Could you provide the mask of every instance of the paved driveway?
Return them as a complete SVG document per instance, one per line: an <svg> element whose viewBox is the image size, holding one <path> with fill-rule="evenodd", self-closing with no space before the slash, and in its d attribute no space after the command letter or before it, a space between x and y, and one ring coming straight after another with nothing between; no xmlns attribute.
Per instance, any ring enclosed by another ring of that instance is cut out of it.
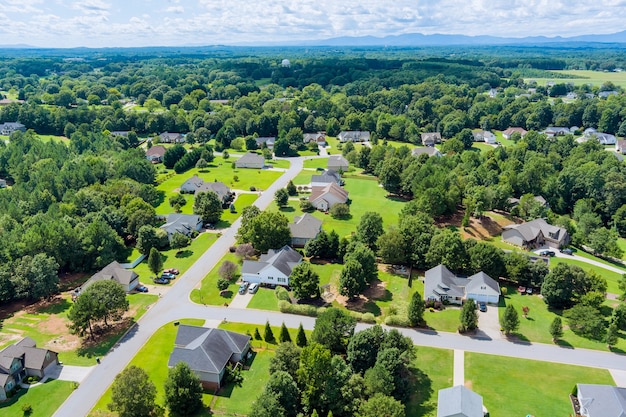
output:
<svg viewBox="0 0 626 417"><path fill-rule="evenodd" d="M497 306L489 305L487 307L487 311L485 312L478 311L479 319L479 331L478 329L479 337L482 335L491 339L497 340L502 338L502 335L500 331L500 326L499 319L498 310Z"/></svg>
<svg viewBox="0 0 626 417"><path fill-rule="evenodd" d="M89 367L81 366L77 366L59 365L54 369L50 370L47 374L48 378L55 379L65 381L69 381L82 382L95 367L95 365ZM95 364L95 358L94 361Z"/></svg>
<svg viewBox="0 0 626 417"><path fill-rule="evenodd" d="M228 307L231 308L235 308L242 309L246 308L249 303L254 295L246 291L246 293L244 294L239 294L238 292L230 303Z"/></svg>

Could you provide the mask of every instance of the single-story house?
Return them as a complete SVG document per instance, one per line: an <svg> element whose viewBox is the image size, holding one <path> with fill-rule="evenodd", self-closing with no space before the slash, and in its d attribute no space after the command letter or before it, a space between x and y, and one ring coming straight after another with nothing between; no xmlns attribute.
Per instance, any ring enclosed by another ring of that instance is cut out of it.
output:
<svg viewBox="0 0 626 417"><path fill-rule="evenodd" d="M578 98L578 94L575 92L568 92L566 96L567 99L576 99Z"/></svg>
<svg viewBox="0 0 626 417"><path fill-rule="evenodd" d="M551 137L560 136L565 135L571 133L571 132L570 128L564 127L560 127L548 126L543 132L546 136Z"/></svg>
<svg viewBox="0 0 626 417"><path fill-rule="evenodd" d="M0 124L0 135L9 136L14 132L16 131L20 131L25 132L26 130L26 126L18 122L4 122L6 123Z"/></svg>
<svg viewBox="0 0 626 417"><path fill-rule="evenodd" d="M544 219L536 219L531 221L520 224L505 226L502 235L502 240L508 243L525 248L535 248L546 244L551 247L558 248L565 246L569 243L570 238L566 229L548 224Z"/></svg>
<svg viewBox="0 0 626 417"><path fill-rule="evenodd" d="M474 140L476 142L484 142L488 144L496 144L496 137L494 133L487 131L475 131L477 132L473 132Z"/></svg>
<svg viewBox="0 0 626 417"><path fill-rule="evenodd" d="M421 134L421 141L423 146L433 146L438 143L441 143L442 139L441 138L441 134L438 132L426 132Z"/></svg>
<svg viewBox="0 0 626 417"><path fill-rule="evenodd" d="M303 142L306 144L312 142L316 143L319 145L325 146L326 144L326 133L324 132L319 132L315 133L304 133L303 136Z"/></svg>
<svg viewBox="0 0 626 417"><path fill-rule="evenodd" d="M263 156L255 153L248 152L245 154L235 162L236 168L251 168L262 169L265 165L264 161L265 161Z"/></svg>
<svg viewBox="0 0 626 417"><path fill-rule="evenodd" d="M159 135L160 141L160 142L165 143L183 143L186 141L184 135L180 133L178 133L164 132Z"/></svg>
<svg viewBox="0 0 626 417"><path fill-rule="evenodd" d="M180 190L181 193L191 193L196 194L200 192L208 192L210 191L216 193L223 205L229 204L233 199L233 194L228 186L221 182L217 181L211 182L207 182L195 175L192 176L181 185Z"/></svg>
<svg viewBox="0 0 626 417"><path fill-rule="evenodd" d="M316 209L323 211L327 211L336 204L343 203L347 203L348 199L348 192L341 187L334 183L330 183L322 187L318 186L312 187L312 191L309 197L309 200Z"/></svg>
<svg viewBox="0 0 626 417"><path fill-rule="evenodd" d="M160 227L167 232L168 238L171 241L172 236L176 233L181 233L186 236L191 236L194 231L200 231L202 227L203 222L200 216L192 214L183 214L176 213L172 214L165 216L166 223Z"/></svg>
<svg viewBox="0 0 626 417"><path fill-rule="evenodd" d="M612 95L618 95L618 92L614 90L610 90L612 91L603 91L598 93L598 97L601 98L607 98Z"/></svg>
<svg viewBox="0 0 626 417"><path fill-rule="evenodd" d="M417 147L413 149L411 153L413 157L418 157L424 154L428 155L429 157L434 156L441 157L442 155L441 153L436 147L432 146L427 146L425 147Z"/></svg>
<svg viewBox="0 0 626 417"><path fill-rule="evenodd" d="M153 163L158 163L162 162L166 149L164 146L158 145L156 145L146 150L146 158Z"/></svg>
<svg viewBox="0 0 626 417"><path fill-rule="evenodd" d="M301 216L294 217L293 223L288 224L291 231L291 245L294 247L304 247L307 242L317 237L321 230L323 222L310 214L306 213Z"/></svg>
<svg viewBox="0 0 626 417"><path fill-rule="evenodd" d="M199 178L197 174L195 174L190 178L188 179L181 185L180 189L180 193L186 193L193 194L204 184L204 180L200 178Z"/></svg>
<svg viewBox="0 0 626 417"><path fill-rule="evenodd" d="M0 106L7 106L14 103L21 104L23 104L25 100L15 99L2 98L1 100L0 98Z"/></svg>
<svg viewBox="0 0 626 417"><path fill-rule="evenodd" d="M443 265L441 264L425 272L425 285L424 300L446 301L452 304L462 304L464 300L472 299L478 302L484 302L494 304L498 304L501 293L499 283L483 272L479 272L469 277L464 277L458 276L453 273Z"/></svg>
<svg viewBox="0 0 626 417"><path fill-rule="evenodd" d="M311 180L311 187L319 186L323 187L330 183L334 183L338 185L343 185L343 181L340 175L335 171L331 169L328 169L323 171L321 175L312 175Z"/></svg>
<svg viewBox="0 0 626 417"><path fill-rule="evenodd" d="M302 255L287 245L279 249L270 249L267 254L260 255L259 261L248 260L244 260L241 271L243 281L247 282L263 284L271 284L285 286L289 286L289 278L293 268L302 261Z"/></svg>
<svg viewBox="0 0 626 417"><path fill-rule="evenodd" d="M509 127L509 128L503 131L502 133L504 138L507 139L511 139L512 135L517 132L518 134L519 132L522 138L528 133L528 132L524 129L520 127Z"/></svg>
<svg viewBox="0 0 626 417"><path fill-rule="evenodd" d="M453 387L442 389L438 391L437 417L484 417L486 414L484 409L482 396L461 385L458 385Z"/></svg>
<svg viewBox="0 0 626 417"><path fill-rule="evenodd" d="M578 401L580 409L578 414L584 417L622 417L626 416L626 388L606 385L588 384L577 384L577 393L576 397Z"/></svg>
<svg viewBox="0 0 626 417"><path fill-rule="evenodd" d="M327 167L329 170L333 170L337 172L346 172L349 167L349 163L346 158L341 155L331 155L328 160Z"/></svg>
<svg viewBox="0 0 626 417"><path fill-rule="evenodd" d="M626 140L617 140L616 142L616 146L615 151L622 154L626 154Z"/></svg>
<svg viewBox="0 0 626 417"><path fill-rule="evenodd" d="M576 141L579 143L583 143L591 139L596 139L600 144L605 145L615 145L617 141L616 137L614 135L602 132L598 132L595 128L587 128L584 132L582 137L577 138Z"/></svg>
<svg viewBox="0 0 626 417"><path fill-rule="evenodd" d="M337 138L343 143L348 142L369 142L371 136L369 131L343 131L338 134Z"/></svg>
<svg viewBox="0 0 626 417"><path fill-rule="evenodd" d="M205 389L212 389L216 390L220 388L225 373L226 367L229 363L233 364L244 360L250 349L250 336L225 330L186 325L179 325L175 341L175 345L168 362L168 367L173 367L180 362L187 363L192 371L197 375Z"/></svg>
<svg viewBox="0 0 626 417"><path fill-rule="evenodd" d="M138 274L131 270L122 267L117 261L113 261L102 269L93 275L80 287L74 290L74 295L78 296L83 291L97 281L112 280L120 284L127 293L135 289L139 283Z"/></svg>
<svg viewBox="0 0 626 417"><path fill-rule="evenodd" d="M266 147L271 150L273 149L276 138L274 137L258 137L254 139L256 140L257 148L261 149L265 143Z"/></svg>
<svg viewBox="0 0 626 417"><path fill-rule="evenodd" d="M26 336L25 338L7 347L0 351L0 401L7 400L7 394L27 376L35 376L43 379L47 372L59 365L58 357L58 353L47 349L37 348L34 340Z"/></svg>

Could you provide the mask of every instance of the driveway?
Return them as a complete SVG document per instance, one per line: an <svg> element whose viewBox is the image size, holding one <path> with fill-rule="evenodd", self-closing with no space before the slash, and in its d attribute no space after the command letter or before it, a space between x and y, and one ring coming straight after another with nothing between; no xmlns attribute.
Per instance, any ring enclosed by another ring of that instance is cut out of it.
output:
<svg viewBox="0 0 626 417"><path fill-rule="evenodd" d="M494 340L501 339L502 335L500 331L500 327L498 310L499 310L497 306L489 305L487 307L487 311L485 312L478 311L479 321L478 338L481 334L484 336Z"/></svg>
<svg viewBox="0 0 626 417"><path fill-rule="evenodd" d="M88 367L82 366L78 366L58 365L57 367L47 372L46 376L52 379L67 381L82 382L95 367L95 365ZM95 357L94 362L95 364Z"/></svg>
<svg viewBox="0 0 626 417"><path fill-rule="evenodd" d="M254 295L246 291L246 293L245 294L241 294L237 293L231 302L230 302L228 307L231 308L243 309L246 308L249 303Z"/></svg>
<svg viewBox="0 0 626 417"><path fill-rule="evenodd" d="M558 250L545 246L544 246L533 251L534 253L539 254L542 250L546 250L546 249L554 251L556 257L567 259L571 259L593 265L603 268L607 270L621 274L626 273L626 268L621 268L604 263L600 262L577 255L575 252L571 255L566 254L562 253Z"/></svg>

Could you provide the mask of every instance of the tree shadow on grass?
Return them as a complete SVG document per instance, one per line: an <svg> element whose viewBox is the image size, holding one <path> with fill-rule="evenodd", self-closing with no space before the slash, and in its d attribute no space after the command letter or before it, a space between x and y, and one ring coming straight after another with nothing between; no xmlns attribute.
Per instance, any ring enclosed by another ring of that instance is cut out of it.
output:
<svg viewBox="0 0 626 417"><path fill-rule="evenodd" d="M431 415L436 409L436 403L430 400L433 393L432 385L432 381L426 373L417 368L412 367L410 370L414 378L412 389L412 393L407 404L407 409L412 411L406 415L417 416Z"/></svg>
<svg viewBox="0 0 626 417"><path fill-rule="evenodd" d="M231 222L226 220L221 220L217 222L216 227L218 229L225 229L230 227L231 226Z"/></svg>
<svg viewBox="0 0 626 417"><path fill-rule="evenodd" d="M193 255L193 251L189 250L181 250L183 251L178 251L175 256L175 257L179 259L182 258L187 258Z"/></svg>
<svg viewBox="0 0 626 417"><path fill-rule="evenodd" d="M251 357L245 361L244 368L240 371L243 378L243 381L239 383L231 381L227 381L222 387L215 395L221 397L225 397L230 398L233 392L236 387L240 387L247 383L251 384L255 381L246 381L246 373L252 365L256 357L256 352L251 351ZM226 374L225 378L228 376Z"/></svg>

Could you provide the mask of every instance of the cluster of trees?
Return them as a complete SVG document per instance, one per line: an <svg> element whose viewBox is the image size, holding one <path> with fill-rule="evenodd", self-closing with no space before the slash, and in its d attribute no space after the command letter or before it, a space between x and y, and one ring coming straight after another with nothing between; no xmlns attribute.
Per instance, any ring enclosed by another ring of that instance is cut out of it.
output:
<svg viewBox="0 0 626 417"><path fill-rule="evenodd" d="M355 321L340 309L330 308L317 318L311 340L307 345L299 347L289 342L280 344L270 364L270 378L254 405L250 415L254 417L289 416L305 415L310 416L320 415L374 417L382 416L401 417L405 415L405 404L416 386L412 362L417 358L412 341L395 330L387 331L377 326L355 333Z"/></svg>
<svg viewBox="0 0 626 417"><path fill-rule="evenodd" d="M115 281L96 281L81 292L70 309L68 316L70 323L69 327L71 332L82 337L87 334L92 338L94 337L94 326L100 322L103 322L105 327L110 326L111 322L120 320L129 307L129 303L123 287Z"/></svg>
<svg viewBox="0 0 626 417"><path fill-rule="evenodd" d="M281 213L265 211L261 212L259 208L253 205L243 209L241 217L241 224L237 234L238 240L242 243L249 243L258 251L262 253L266 252L270 249L276 249L290 244L291 240L291 232L289 226L289 220Z"/></svg>

